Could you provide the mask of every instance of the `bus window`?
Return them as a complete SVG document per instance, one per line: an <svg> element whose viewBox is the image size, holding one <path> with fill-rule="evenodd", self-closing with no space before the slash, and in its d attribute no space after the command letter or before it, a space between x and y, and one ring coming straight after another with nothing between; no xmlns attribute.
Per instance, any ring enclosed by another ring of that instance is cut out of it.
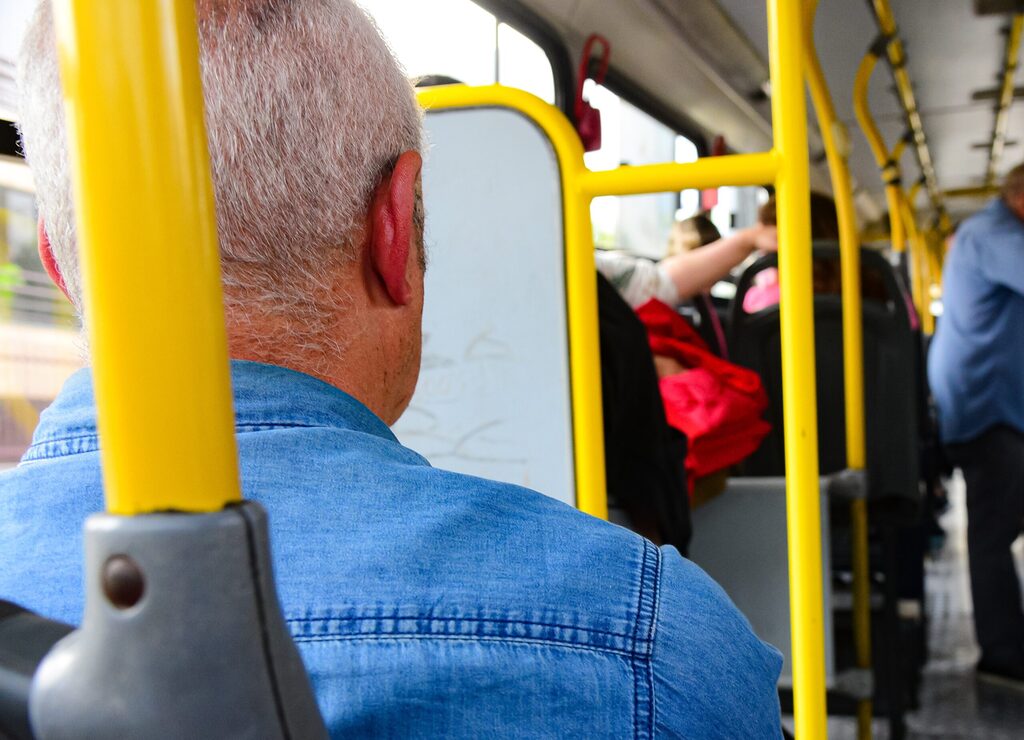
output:
<svg viewBox="0 0 1024 740"><path fill-rule="evenodd" d="M584 155L585 162L591 170L609 170L622 164L637 165L669 161L691 162L699 158L697 145L671 128L620 97L606 87L587 81L583 95L602 113L602 148ZM697 190L684 192L622 197L600 197L594 199L591 211L596 247L607 249L617 249L653 259L665 257L672 221L693 215L699 211L700 198Z"/></svg>
<svg viewBox="0 0 1024 740"><path fill-rule="evenodd" d="M522 89L532 93L549 103L555 103L555 83L551 63L543 49L527 37L507 24L501 22L498 26L497 52L498 68L498 80L501 84Z"/></svg>
<svg viewBox="0 0 1024 740"><path fill-rule="evenodd" d="M757 220L758 208L769 199L766 189L757 186L739 187L718 187L717 204L710 209L710 218L723 236L731 234L735 230L753 225Z"/></svg>
<svg viewBox="0 0 1024 740"><path fill-rule="evenodd" d="M364 0L361 4L374 18L392 49L410 76L444 75L471 85L503 84L531 92L551 104L555 99L554 73L545 52L534 42L470 0L440 0L430 3L408 3L395 0Z"/></svg>
<svg viewBox="0 0 1024 740"><path fill-rule="evenodd" d="M54 399L67 377L82 365L78 342L77 324L73 308L47 277L38 257L36 230L37 214L27 166L12 158L0 157L0 469L15 465L29 444L41 410Z"/></svg>

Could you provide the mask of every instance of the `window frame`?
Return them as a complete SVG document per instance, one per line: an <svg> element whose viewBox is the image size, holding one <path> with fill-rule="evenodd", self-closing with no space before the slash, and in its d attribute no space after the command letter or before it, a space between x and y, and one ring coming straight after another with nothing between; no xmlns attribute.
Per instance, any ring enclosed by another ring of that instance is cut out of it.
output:
<svg viewBox="0 0 1024 740"><path fill-rule="evenodd" d="M536 44L545 54L551 66L554 83L555 106L566 113L573 120L571 111L575 94L575 78L570 54L566 45L553 26L531 10L517 3L504 0L471 0L477 5L494 15L499 24L506 24Z"/></svg>
<svg viewBox="0 0 1024 740"><path fill-rule="evenodd" d="M678 135L690 140L696 146L698 157L706 157L711 155L708 139L703 130L691 120L679 114L646 90L631 78L617 69L613 65L608 70L603 86L631 105L672 130ZM597 73L598 61L592 59L587 73L593 75Z"/></svg>

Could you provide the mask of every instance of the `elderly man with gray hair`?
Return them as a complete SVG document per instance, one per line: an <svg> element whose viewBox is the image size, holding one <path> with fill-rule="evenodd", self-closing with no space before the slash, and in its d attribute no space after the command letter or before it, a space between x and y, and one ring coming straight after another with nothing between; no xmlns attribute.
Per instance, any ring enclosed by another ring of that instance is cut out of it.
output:
<svg viewBox="0 0 1024 740"><path fill-rule="evenodd" d="M1012 169L1005 177L1001 196L963 223L957 231L944 273L943 295L944 311L929 352L929 379L939 412L940 433L953 461L963 471L967 495L969 565L976 635L982 652L978 667L978 677L1010 682L1024 690L1024 618L1020 582L1011 549L1024 524L1024 163Z"/></svg>
<svg viewBox="0 0 1024 740"><path fill-rule="evenodd" d="M398 442L389 428L409 402L419 372L424 265L420 184L421 116L412 89L371 20L350 0L198 0L204 89L226 300L239 457L244 494L269 510L280 599L333 736L459 737L779 737L778 653L755 637L745 619L707 576L678 554L529 490L438 470ZM43 417L21 465L0 478L0 594L52 618L78 623L82 607L80 534L83 518L103 505L91 376L85 369L72 377ZM65 135L50 7L43 1L28 31L20 66L23 141L39 192L42 256L52 276L78 307L81 301ZM162 280L139 264L140 280Z"/></svg>

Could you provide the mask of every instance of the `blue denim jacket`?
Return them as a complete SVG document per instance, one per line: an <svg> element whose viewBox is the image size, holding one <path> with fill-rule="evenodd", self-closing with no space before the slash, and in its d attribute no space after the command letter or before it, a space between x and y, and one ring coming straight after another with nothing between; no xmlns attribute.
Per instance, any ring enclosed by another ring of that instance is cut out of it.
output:
<svg viewBox="0 0 1024 740"><path fill-rule="evenodd" d="M314 378L279 367L237 361L232 366L241 475L245 496L263 503L269 513L276 577L285 615L310 675L332 736L441 737L777 738L781 735L776 685L781 663L779 653L753 636L748 624L716 584L672 548L660 549L635 534L585 515L533 491L436 469L397 441L385 424L352 397ZM103 506L90 376L83 370L71 378L54 404L44 413L32 445L17 468L0 474L0 596L61 620L77 623L82 612L81 529L85 517Z"/></svg>

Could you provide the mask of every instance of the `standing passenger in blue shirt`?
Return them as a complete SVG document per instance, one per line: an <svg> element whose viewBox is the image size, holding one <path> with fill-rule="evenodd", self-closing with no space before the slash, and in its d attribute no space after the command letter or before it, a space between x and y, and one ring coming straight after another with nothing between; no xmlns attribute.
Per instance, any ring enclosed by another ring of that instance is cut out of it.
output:
<svg viewBox="0 0 1024 740"><path fill-rule="evenodd" d="M957 232L944 269L943 301L944 310L929 353L929 380L938 406L941 435L953 461L963 471L967 490L969 559L976 634L983 653L978 666L979 675L1019 681L1024 687L1024 615L1021 604L1021 589L1010 548L1020 534L1024 515L1024 165L1019 165L1006 176L1000 197L962 224Z"/></svg>
<svg viewBox="0 0 1024 740"><path fill-rule="evenodd" d="M529 490L438 470L398 442L388 428L406 408L419 372L424 264L420 186L421 119L413 91L370 20L349 0L198 0L205 96L224 278L240 468L244 493L269 510L275 567L285 617L304 658L332 735L343 737L608 737L765 738L781 736L776 688L781 656L758 639L719 586L678 554ZM80 530L85 517L103 506L91 375L81 370L43 416L21 466L0 476L0 595L55 618L77 623L82 606ZM20 65L23 143L35 175L45 236L40 250L55 280L80 305L80 288L51 14L45 2L28 31Z"/></svg>

